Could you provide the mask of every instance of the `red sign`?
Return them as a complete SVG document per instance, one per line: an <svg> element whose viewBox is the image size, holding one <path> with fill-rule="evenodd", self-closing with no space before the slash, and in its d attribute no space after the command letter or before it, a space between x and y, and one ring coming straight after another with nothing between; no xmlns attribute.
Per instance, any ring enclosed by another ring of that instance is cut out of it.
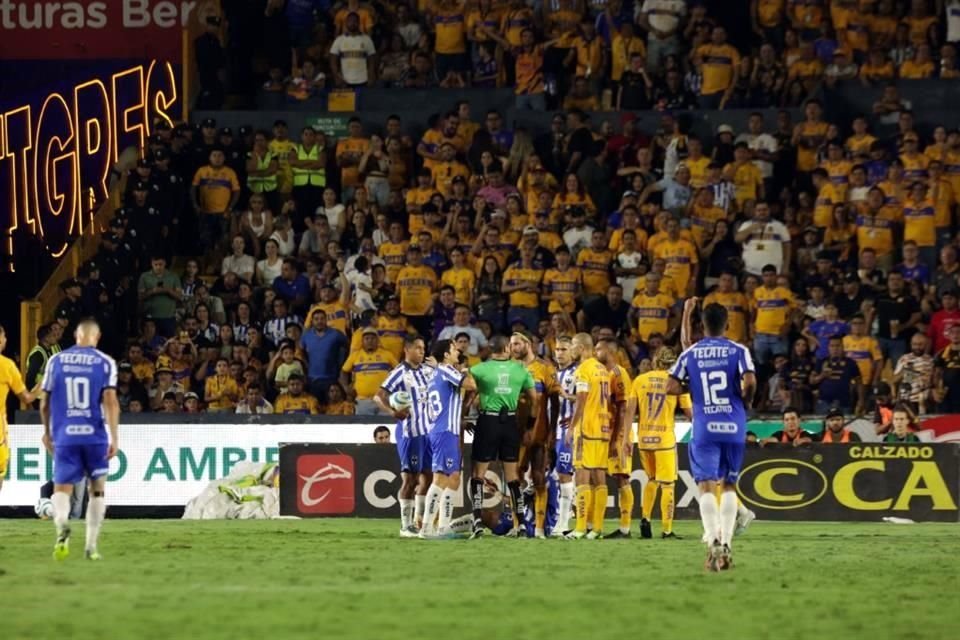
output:
<svg viewBox="0 0 960 640"><path fill-rule="evenodd" d="M217 0L100 0L96 1L14 0L0 0L0 21L3 37L0 41L0 59L8 60L103 59L158 59L175 63L181 62L183 29L204 19L212 12L219 15Z"/></svg>
<svg viewBox="0 0 960 640"><path fill-rule="evenodd" d="M300 456L297 460L297 509L304 514L346 514L353 513L355 506L354 481L355 473L353 457L346 455L327 455L310 454Z"/></svg>

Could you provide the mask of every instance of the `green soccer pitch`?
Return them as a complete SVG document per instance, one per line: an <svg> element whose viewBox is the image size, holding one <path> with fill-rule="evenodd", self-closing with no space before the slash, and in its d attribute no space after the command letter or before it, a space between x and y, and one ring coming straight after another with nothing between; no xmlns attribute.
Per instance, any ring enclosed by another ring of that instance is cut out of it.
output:
<svg viewBox="0 0 960 640"><path fill-rule="evenodd" d="M960 620L956 599L960 584L960 525L755 522L745 536L734 541L734 570L718 575L703 572L705 549L699 542L699 522L678 522L677 531L684 539L577 541L484 538L478 541L398 539L398 524L388 520L206 521L107 520L101 534L102 563L83 560L83 524L75 524L70 557L60 564L51 558L54 534L51 522L0 519L0 635L5 638L204 638L245 639L329 638L590 639L651 638L678 639L955 638Z"/></svg>

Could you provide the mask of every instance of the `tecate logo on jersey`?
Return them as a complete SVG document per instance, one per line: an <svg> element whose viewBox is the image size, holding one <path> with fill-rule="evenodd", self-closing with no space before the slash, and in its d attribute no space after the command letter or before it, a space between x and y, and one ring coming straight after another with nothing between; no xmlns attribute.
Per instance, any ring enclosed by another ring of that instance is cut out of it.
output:
<svg viewBox="0 0 960 640"><path fill-rule="evenodd" d="M300 456L297 460L297 510L304 514L323 514L328 515L353 513L355 506L355 493L354 484L355 470L353 457L346 455L330 455L309 454Z"/></svg>

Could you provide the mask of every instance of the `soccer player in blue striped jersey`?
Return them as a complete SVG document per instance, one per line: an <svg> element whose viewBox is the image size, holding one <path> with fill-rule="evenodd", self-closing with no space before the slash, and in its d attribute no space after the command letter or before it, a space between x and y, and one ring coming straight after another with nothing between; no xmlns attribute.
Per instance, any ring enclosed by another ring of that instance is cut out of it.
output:
<svg viewBox="0 0 960 640"><path fill-rule="evenodd" d="M427 490L432 481L430 449L428 441L427 390L435 370L424 363L425 345L421 338L408 335L404 341L404 360L393 369L381 386L374 400L380 409L397 420L395 434L400 461L402 482L398 495L401 513L401 537L416 537L423 517ZM398 391L404 391L410 394L412 405L407 409L395 410L389 406L389 396Z"/></svg>
<svg viewBox="0 0 960 640"><path fill-rule="evenodd" d="M684 384L688 385L693 407L693 434L688 449L692 474L700 490L699 501L700 513L709 547L705 567L711 571L727 570L732 566L731 544L736 524L738 506L735 490L745 451L747 414L756 388L756 379L753 362L747 348L724 337L727 326L727 309L715 302L704 307L701 317L705 336L682 353L670 371L666 392L675 396L682 393ZM718 506L715 492L720 482L724 487ZM694 306L697 299L687 300L686 307Z"/></svg>
<svg viewBox="0 0 960 640"><path fill-rule="evenodd" d="M69 554L70 529L68 521L74 485L90 479L90 495L86 517L86 559L101 560L97 547L98 538L105 514L105 484L109 468L109 461L118 451L118 428L120 408L116 393L117 367L113 359L96 348L100 337L100 329L95 321L87 320L79 323L75 331L75 345L51 357L46 366L42 386L44 394L39 412L44 426L43 444L53 455L54 467L53 520L58 534L53 556L61 561Z"/></svg>
<svg viewBox="0 0 960 640"><path fill-rule="evenodd" d="M572 437L568 437L576 401L575 374L578 363L577 352L571 338L567 336L559 336L554 351L558 366L557 379L561 390L559 414L556 429L555 456L555 468L559 482L559 512L556 524L552 532L553 537L562 537L566 533L572 512L575 493L572 442Z"/></svg>
<svg viewBox="0 0 960 640"><path fill-rule="evenodd" d="M423 524L420 533L421 538L434 536L449 537L455 495L459 491L462 461L461 450L461 424L464 401L463 394L476 391L476 384L471 375L461 369L460 359L461 355L454 340L437 340L432 346L431 355L438 365L428 388L427 412L430 425L429 442L432 458L433 481L426 495L426 506ZM439 510L439 523L435 532L432 526Z"/></svg>

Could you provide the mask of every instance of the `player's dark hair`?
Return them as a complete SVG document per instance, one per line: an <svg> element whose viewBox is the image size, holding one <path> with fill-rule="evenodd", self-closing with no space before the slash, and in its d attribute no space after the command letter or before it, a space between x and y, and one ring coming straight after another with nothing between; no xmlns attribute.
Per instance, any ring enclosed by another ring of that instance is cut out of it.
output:
<svg viewBox="0 0 960 640"><path fill-rule="evenodd" d="M442 363L453 342L448 339L442 339L434 342L431 349L431 355L438 363Z"/></svg>
<svg viewBox="0 0 960 640"><path fill-rule="evenodd" d="M710 303L703 309L702 316L703 324L707 335L715 337L722 335L726 328L728 319L728 313L725 307L717 303Z"/></svg>
<svg viewBox="0 0 960 640"><path fill-rule="evenodd" d="M496 335L490 339L489 344L492 353L497 354L502 354L506 352L510 341L504 336L500 335Z"/></svg>
<svg viewBox="0 0 960 640"><path fill-rule="evenodd" d="M418 340L422 342L422 338L418 335L414 335L408 334L404 339L403 348L406 349L413 347Z"/></svg>

